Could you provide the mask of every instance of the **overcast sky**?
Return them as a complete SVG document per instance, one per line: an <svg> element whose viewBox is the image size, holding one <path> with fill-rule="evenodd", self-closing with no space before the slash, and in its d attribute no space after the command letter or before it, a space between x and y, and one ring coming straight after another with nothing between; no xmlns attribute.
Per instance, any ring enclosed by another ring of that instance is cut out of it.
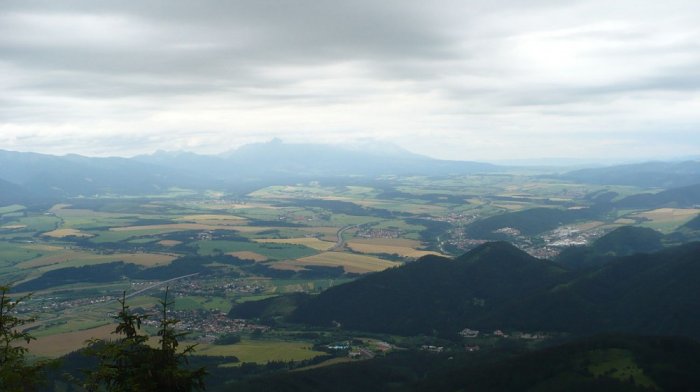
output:
<svg viewBox="0 0 700 392"><path fill-rule="evenodd" d="M488 160L552 157L595 159L640 159L700 155L700 1L648 0L561 1L529 0L439 1L321 1L172 1L53 1L5 0L0 3L0 149L93 155L132 155L161 149L216 153L276 137L289 142L354 143L371 141L391 142L418 153L447 159Z"/></svg>

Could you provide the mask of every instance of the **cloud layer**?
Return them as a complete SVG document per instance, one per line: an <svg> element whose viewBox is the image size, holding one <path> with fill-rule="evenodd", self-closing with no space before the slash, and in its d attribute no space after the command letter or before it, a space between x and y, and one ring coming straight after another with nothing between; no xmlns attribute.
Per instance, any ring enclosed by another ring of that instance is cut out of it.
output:
<svg viewBox="0 0 700 392"><path fill-rule="evenodd" d="M0 148L91 155L129 155L161 149L219 152L247 143L278 137L288 141L344 143L370 139L396 143L414 151L444 158L478 160L549 157L636 159L700 154L700 24L700 3L693 1L523 1L509 0L439 2L407 1L176 1L109 2L103 1L6 1L0 11Z"/></svg>

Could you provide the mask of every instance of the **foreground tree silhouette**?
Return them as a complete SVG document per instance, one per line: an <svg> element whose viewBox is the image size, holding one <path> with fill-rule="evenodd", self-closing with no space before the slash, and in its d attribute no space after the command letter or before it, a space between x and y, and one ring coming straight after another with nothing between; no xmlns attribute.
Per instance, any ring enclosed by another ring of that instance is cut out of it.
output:
<svg viewBox="0 0 700 392"><path fill-rule="evenodd" d="M28 343L35 338L23 330L23 326L36 320L32 318L21 318L16 316L14 311L21 302L27 299L29 295L14 299L7 296L10 290L9 286L0 286L0 391L6 392L23 391L33 391L44 378L43 371L49 362L39 361L31 364L26 361L27 348L16 344L23 342Z"/></svg>
<svg viewBox="0 0 700 392"><path fill-rule="evenodd" d="M178 353L179 340L187 333L177 333L173 327L180 321L168 317L168 308L173 304L168 298L168 289L166 288L164 299L160 301L159 347L155 348L148 345L149 336L140 332L142 321L148 317L134 314L126 303L125 292L120 300L121 311L114 317L119 323L113 333L122 336L114 341L93 340L88 343L87 354L97 358L98 364L96 369L86 371L85 390L92 391L124 392L129 391L182 391L205 390L204 382L205 368L187 369L187 356L194 352L194 346L188 346Z"/></svg>

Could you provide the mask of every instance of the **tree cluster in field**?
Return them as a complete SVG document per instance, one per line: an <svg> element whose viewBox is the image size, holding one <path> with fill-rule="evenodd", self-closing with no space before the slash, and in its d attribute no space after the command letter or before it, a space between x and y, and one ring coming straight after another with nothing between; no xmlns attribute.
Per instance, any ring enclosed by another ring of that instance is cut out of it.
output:
<svg viewBox="0 0 700 392"><path fill-rule="evenodd" d="M82 390L89 392L105 391L110 392L147 391L187 391L204 390L204 378L207 373L204 367L192 368L188 363L188 357L195 351L193 344L179 349L180 341L186 333L175 331L175 325L180 321L169 316L168 312L173 303L168 298L167 288L159 309L158 346L149 345L150 336L141 331L141 325L148 316L135 314L127 304L124 295L119 301L121 309L114 318L118 323L113 333L118 337L111 340L90 339L83 353L92 359L93 364L91 368L83 370L84 378L71 377L70 381ZM17 317L13 309L27 297L16 299L9 298L9 287L1 286L0 291L0 372L0 390L4 392L20 392L33 390L45 380L46 373L51 363L42 361L31 363L26 359L27 349L20 342L28 343L34 338L21 328L35 319Z"/></svg>

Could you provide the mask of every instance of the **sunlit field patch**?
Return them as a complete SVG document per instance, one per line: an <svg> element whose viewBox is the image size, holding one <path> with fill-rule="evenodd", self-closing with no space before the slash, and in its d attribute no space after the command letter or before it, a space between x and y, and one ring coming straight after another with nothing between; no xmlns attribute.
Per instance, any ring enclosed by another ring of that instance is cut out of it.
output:
<svg viewBox="0 0 700 392"><path fill-rule="evenodd" d="M356 273L364 273L381 271L396 266L400 265L400 263L385 260L370 256L339 252L325 252L320 254L293 260L286 261L281 264L304 266L310 265L327 266L342 266L347 272ZM277 268L277 262L272 268Z"/></svg>

